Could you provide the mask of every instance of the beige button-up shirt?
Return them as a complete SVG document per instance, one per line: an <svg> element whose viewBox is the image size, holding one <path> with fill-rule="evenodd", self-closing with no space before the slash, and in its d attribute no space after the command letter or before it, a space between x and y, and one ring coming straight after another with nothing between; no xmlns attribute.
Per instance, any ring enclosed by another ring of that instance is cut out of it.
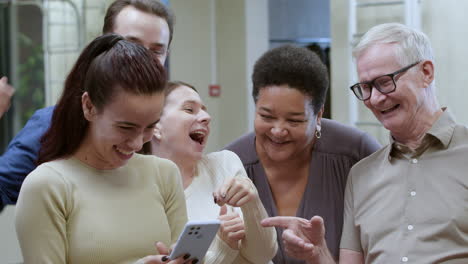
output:
<svg viewBox="0 0 468 264"><path fill-rule="evenodd" d="M410 153L404 147L393 142L357 164L351 169L345 193L344 220L341 248L362 252L367 263L468 263L468 128L456 123L449 111L445 110L425 136L421 147Z"/></svg>

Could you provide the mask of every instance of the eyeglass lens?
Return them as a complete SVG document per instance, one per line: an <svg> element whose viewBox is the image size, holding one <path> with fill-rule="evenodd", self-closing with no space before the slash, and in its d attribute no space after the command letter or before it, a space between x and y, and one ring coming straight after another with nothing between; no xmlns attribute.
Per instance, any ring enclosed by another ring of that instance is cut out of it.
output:
<svg viewBox="0 0 468 264"><path fill-rule="evenodd" d="M369 97L371 93L372 87L373 86L382 93L388 93L394 90L395 89L395 85L393 81L391 76L381 76L373 81L372 83L365 83L359 84L359 88L357 87L359 91L358 91L361 96L361 98L365 98Z"/></svg>

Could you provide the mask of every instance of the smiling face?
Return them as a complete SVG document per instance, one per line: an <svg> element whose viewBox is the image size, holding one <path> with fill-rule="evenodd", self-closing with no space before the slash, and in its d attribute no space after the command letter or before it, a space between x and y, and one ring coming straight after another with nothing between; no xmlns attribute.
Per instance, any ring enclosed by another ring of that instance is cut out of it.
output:
<svg viewBox="0 0 468 264"><path fill-rule="evenodd" d="M162 92L151 95L136 95L119 89L111 100L99 111L92 103L87 93L83 93L82 104L85 117L89 122L89 127L84 140L77 153L78 158L94 168L101 169L114 169L123 166L131 158L133 154L141 149L143 144L151 139L154 129L156 123L159 119L164 102L164 95Z"/></svg>
<svg viewBox="0 0 468 264"><path fill-rule="evenodd" d="M427 88L432 80L425 77L421 69L424 68L427 62L422 62L406 72L395 77L396 89L393 93L383 94L373 88L370 98L363 103L369 108L386 129L390 130L394 134L406 134L425 123L428 117L429 110L427 100ZM400 64L397 59L396 52L397 47L396 44L377 44L370 47L361 54L357 59L357 67L359 82L364 82L372 80L377 77L382 75L391 73L405 66Z"/></svg>
<svg viewBox="0 0 468 264"><path fill-rule="evenodd" d="M139 10L132 6L126 6L116 17L113 32L121 35L128 40L141 44L146 48L156 53L163 66L168 54L170 31L166 20L153 14L150 14Z"/></svg>
<svg viewBox="0 0 468 264"><path fill-rule="evenodd" d="M156 150L160 156L174 160L188 159L191 160L197 160L201 159L204 149L206 145L210 130L209 126L211 119L210 115L207 113L206 108L197 92L186 86L179 86L167 95L163 113L155 131L155 139L158 143Z"/></svg>
<svg viewBox="0 0 468 264"><path fill-rule="evenodd" d="M291 88L286 84L281 86L271 86L260 89L256 105L255 123L254 124L256 136L256 150L261 159L276 162L285 162L299 158L305 158L310 157L316 127L320 127L321 111L318 115L314 115L310 102L310 98L298 90Z"/></svg>

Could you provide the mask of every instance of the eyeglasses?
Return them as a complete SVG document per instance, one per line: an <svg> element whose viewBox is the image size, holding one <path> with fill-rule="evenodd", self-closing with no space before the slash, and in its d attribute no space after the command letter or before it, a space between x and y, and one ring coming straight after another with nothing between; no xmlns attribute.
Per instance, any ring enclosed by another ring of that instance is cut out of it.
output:
<svg viewBox="0 0 468 264"><path fill-rule="evenodd" d="M372 88L375 87L380 93L384 94L388 94L396 90L395 76L396 76L407 71L411 68L418 64L421 61L418 61L392 73L380 76L368 82L357 83L351 86L350 88L358 99L363 101L368 100L371 96Z"/></svg>

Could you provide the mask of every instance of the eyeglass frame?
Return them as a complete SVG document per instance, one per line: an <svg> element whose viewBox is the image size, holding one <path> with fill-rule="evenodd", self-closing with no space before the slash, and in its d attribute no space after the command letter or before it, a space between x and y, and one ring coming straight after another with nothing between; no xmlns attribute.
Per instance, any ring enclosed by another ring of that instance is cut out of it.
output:
<svg viewBox="0 0 468 264"><path fill-rule="evenodd" d="M399 74L403 73L407 71L421 62L422 61L418 61L414 63L413 63L394 72L389 74L385 74L377 77L370 81L366 82L359 82L351 86L350 87L350 88L354 94L359 100L364 101L368 100L371 97L373 88L377 89L380 93L384 94L388 94L394 92L396 89L396 85L395 76ZM386 76L391 77L394 87L391 91L385 92L381 91L380 88L377 87L374 82L378 79ZM370 86L370 90L369 95L367 98L363 98L361 99L357 94L355 90L355 86L357 89L361 89L360 86L361 84L365 84Z"/></svg>

